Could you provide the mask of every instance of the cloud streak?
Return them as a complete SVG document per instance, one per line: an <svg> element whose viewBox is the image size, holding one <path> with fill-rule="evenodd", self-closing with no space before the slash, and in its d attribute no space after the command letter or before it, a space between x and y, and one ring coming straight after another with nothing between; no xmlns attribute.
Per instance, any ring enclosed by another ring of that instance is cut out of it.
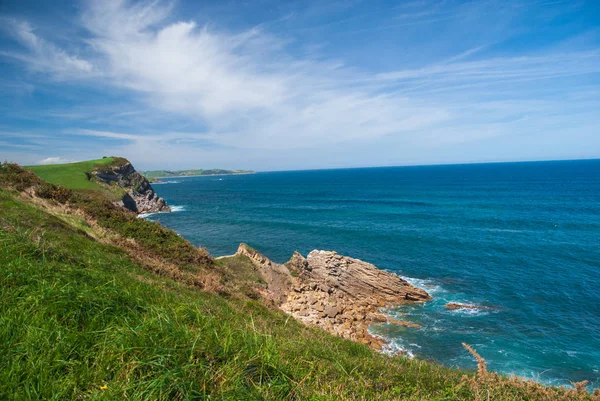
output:
<svg viewBox="0 0 600 401"><path fill-rule="evenodd" d="M11 35L24 47L29 51L29 53L17 52L10 52L2 51L0 54L26 63L33 71L52 73L57 79L72 79L76 77L87 77L95 72L93 65L88 61L71 54L40 37L36 34L34 28L26 21L19 21L12 19L0 19L6 26Z"/></svg>
<svg viewBox="0 0 600 401"><path fill-rule="evenodd" d="M61 157L49 157L39 161L37 164L43 165L58 164L59 164L71 163L75 161L70 159L65 159Z"/></svg>

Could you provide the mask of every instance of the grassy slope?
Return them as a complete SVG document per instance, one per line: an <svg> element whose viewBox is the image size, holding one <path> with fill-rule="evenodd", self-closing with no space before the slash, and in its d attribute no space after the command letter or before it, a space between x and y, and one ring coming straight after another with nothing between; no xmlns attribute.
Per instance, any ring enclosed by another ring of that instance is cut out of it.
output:
<svg viewBox="0 0 600 401"><path fill-rule="evenodd" d="M100 185L95 182L88 180L86 173L91 171L96 167L112 163L116 160L111 157L101 159L65 164L29 166L24 167L33 172L44 180L67 188L76 190L81 189L101 189Z"/></svg>
<svg viewBox="0 0 600 401"><path fill-rule="evenodd" d="M590 400L590 396L502 378L492 374L462 376L461 372L423 361L381 355L362 345L334 337L320 330L306 327L283 314L245 296L218 295L202 291L176 274L159 276L146 270L123 249L94 240L107 234L60 206L66 202L85 211L100 227L140 245L145 253L164 259L199 277L219 271L222 283L235 295L254 279L248 260L242 257L222 259L206 266L206 257L189 243L157 224L140 220L107 204L40 183L15 167L1 166L0 184L12 183L16 189L37 185L55 209L43 207L14 191L0 188L0 399L225 399L229 400L252 399L366 399L453 400L457 399L530 400Z"/></svg>

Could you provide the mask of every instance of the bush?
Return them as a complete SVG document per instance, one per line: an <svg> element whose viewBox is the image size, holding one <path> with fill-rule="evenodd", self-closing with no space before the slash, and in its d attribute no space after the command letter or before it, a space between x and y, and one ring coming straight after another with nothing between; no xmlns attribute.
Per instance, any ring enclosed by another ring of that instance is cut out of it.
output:
<svg viewBox="0 0 600 401"><path fill-rule="evenodd" d="M40 184L43 181L33 173L22 168L18 164L5 162L0 165L0 185L13 187L19 191L23 191L36 185Z"/></svg>
<svg viewBox="0 0 600 401"><path fill-rule="evenodd" d="M73 191L64 187L55 185L45 182L41 182L37 187L35 191L36 195L42 198L47 199L51 199L63 204L67 203L73 196Z"/></svg>

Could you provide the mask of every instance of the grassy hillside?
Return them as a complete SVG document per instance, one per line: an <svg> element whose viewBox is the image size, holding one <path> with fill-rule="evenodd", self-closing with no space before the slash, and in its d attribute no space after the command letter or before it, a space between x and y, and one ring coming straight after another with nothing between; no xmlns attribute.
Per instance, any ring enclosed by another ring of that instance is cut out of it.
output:
<svg viewBox="0 0 600 401"><path fill-rule="evenodd" d="M592 400L588 393L549 388L487 373L481 361L479 374L462 372L427 362L382 355L363 345L331 336L322 330L303 326L283 313L258 302L248 288L260 284L249 260L243 256L213 261L208 254L158 224L139 219L105 201L47 183L16 166L4 164L0 168L0 400L56 399L203 400L536 400ZM39 196L24 195L33 191Z"/></svg>
<svg viewBox="0 0 600 401"><path fill-rule="evenodd" d="M75 163L46 165L26 166L25 168L33 172L45 181L71 189L100 189L100 186L95 182L89 180L86 174L95 168L110 164L115 162L115 158L111 157L101 159L79 162Z"/></svg>
<svg viewBox="0 0 600 401"><path fill-rule="evenodd" d="M159 170L145 171L140 173L150 180L155 179L172 177L189 176L217 175L247 174L254 172L247 170L235 170L213 169L192 169L188 170Z"/></svg>

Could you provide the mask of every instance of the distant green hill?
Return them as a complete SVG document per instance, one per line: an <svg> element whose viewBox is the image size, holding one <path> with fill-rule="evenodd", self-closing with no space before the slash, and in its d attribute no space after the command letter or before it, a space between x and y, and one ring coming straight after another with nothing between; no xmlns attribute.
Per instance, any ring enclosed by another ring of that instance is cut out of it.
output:
<svg viewBox="0 0 600 401"><path fill-rule="evenodd" d="M158 170L144 171L140 173L150 180L172 177L189 176L197 176L220 175L248 174L254 173L253 171L247 170L236 170L214 169L190 169L188 170Z"/></svg>

